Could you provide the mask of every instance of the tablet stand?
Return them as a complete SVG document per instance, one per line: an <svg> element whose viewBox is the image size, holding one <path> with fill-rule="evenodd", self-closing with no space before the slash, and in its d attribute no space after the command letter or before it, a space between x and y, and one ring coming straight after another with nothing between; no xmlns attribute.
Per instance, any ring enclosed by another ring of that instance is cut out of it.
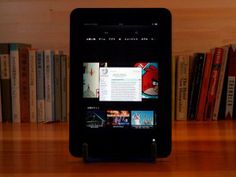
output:
<svg viewBox="0 0 236 177"><path fill-rule="evenodd" d="M82 148L82 155L83 161L84 163L95 162L104 161L108 159L94 158L89 156L89 145L87 143L83 143ZM151 144L151 153L149 158L148 159L144 159L136 158L131 160L133 160L138 161L136 160L141 161L155 162L156 161L157 153L157 144L154 140Z"/></svg>

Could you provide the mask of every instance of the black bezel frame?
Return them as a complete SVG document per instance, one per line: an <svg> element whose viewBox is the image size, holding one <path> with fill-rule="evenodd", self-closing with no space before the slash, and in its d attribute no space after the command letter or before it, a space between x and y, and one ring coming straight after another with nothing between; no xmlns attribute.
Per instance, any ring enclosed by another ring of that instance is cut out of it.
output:
<svg viewBox="0 0 236 177"><path fill-rule="evenodd" d="M159 92L160 97L159 100L161 104L159 104L160 116L165 118L160 122L160 126L158 126L158 131L160 134L160 136L156 135L157 145L157 157L166 157L170 154L171 150L171 56L171 16L170 12L166 9L162 8L80 8L72 11L70 19L70 106L69 135L69 149L72 155L78 157L82 157L83 132L81 132L85 126L82 121L78 118L81 115L77 108L81 104L78 99L82 93L80 86L77 81L79 76L82 75L82 71L78 69L79 61L78 59L79 57L77 48L79 44L79 23L82 23L85 19L87 22L102 21L116 21L122 19L126 19L127 21L131 21L135 19L140 21L144 21L147 19L158 19L158 22L160 22L160 38L161 48L164 60L159 61L160 71L159 81L161 86Z"/></svg>

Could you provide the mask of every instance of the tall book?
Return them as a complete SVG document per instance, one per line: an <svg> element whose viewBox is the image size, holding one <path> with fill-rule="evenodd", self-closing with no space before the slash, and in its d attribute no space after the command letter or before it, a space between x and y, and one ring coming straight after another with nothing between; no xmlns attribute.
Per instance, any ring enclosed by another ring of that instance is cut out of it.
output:
<svg viewBox="0 0 236 177"><path fill-rule="evenodd" d="M172 77L172 103L171 101L172 105L172 115L171 113L172 117L172 121L174 121L176 116L175 107L175 96L176 92L175 88L176 82L176 61L178 58L178 56L172 56L172 67L171 65L172 69L171 71Z"/></svg>
<svg viewBox="0 0 236 177"><path fill-rule="evenodd" d="M227 89L226 102L225 119L233 119L233 114L235 101L234 101L236 93L235 94L236 88L235 90L236 84L236 69L235 71L236 65L236 50L234 50L233 54L230 59L229 64L228 78Z"/></svg>
<svg viewBox="0 0 236 177"><path fill-rule="evenodd" d="M197 108L196 116L196 120L204 120L204 111L206 103L207 93L209 85L209 82L211 70L212 65L213 57L211 52L207 53L206 52L206 57L204 69L201 89L200 92L199 102Z"/></svg>
<svg viewBox="0 0 236 177"><path fill-rule="evenodd" d="M54 86L55 102L55 120L57 121L61 121L62 119L62 96L61 79L61 58L62 52L60 51L55 51L54 60Z"/></svg>
<svg viewBox="0 0 236 177"><path fill-rule="evenodd" d="M44 57L45 63L44 61L45 79L45 120L46 122L50 122L55 121L55 112L54 95L54 51L50 50L45 50L44 53Z"/></svg>
<svg viewBox="0 0 236 177"><path fill-rule="evenodd" d="M67 119L67 55L61 55L60 60L61 58L61 94L62 102L61 100L62 106L61 104L62 110L62 121L66 121Z"/></svg>
<svg viewBox="0 0 236 177"><path fill-rule="evenodd" d="M20 48L19 51L19 61L20 79L20 102L21 122L30 122L30 114L29 107L30 109L29 102L29 49L27 48Z"/></svg>
<svg viewBox="0 0 236 177"><path fill-rule="evenodd" d="M37 89L36 90L37 108L37 122L45 122L45 99L44 76L44 52L43 50L40 50L36 51L36 85Z"/></svg>
<svg viewBox="0 0 236 177"><path fill-rule="evenodd" d="M196 113L199 100L199 98L202 82L202 78L205 61L205 54L203 53L195 53L194 56L193 70L191 83L190 88L190 94L188 112L188 119L191 120L195 120L196 118Z"/></svg>
<svg viewBox="0 0 236 177"><path fill-rule="evenodd" d="M2 122L7 122L5 121L12 122L12 116L11 93L11 85L10 68L9 49L9 45L7 44L0 44L0 56L1 74L1 102L2 118Z"/></svg>
<svg viewBox="0 0 236 177"><path fill-rule="evenodd" d="M2 100L1 87L1 81L0 83L0 124L2 121Z"/></svg>
<svg viewBox="0 0 236 177"><path fill-rule="evenodd" d="M67 114L66 118L67 116L67 121L69 121L69 119L70 111L69 113L70 108L69 110L70 106L69 96L70 86L70 58L67 54L66 60L67 64L66 62L66 76L67 80L66 78L67 88L66 92L67 98L66 106L67 110L66 108L67 112Z"/></svg>
<svg viewBox="0 0 236 177"><path fill-rule="evenodd" d="M25 48L25 47L29 48L32 47L28 44L27 44L14 43L10 44L10 62L11 84L11 88L12 106L12 114L13 122L20 122L21 120L20 95L20 79L19 60L19 49L21 48Z"/></svg>
<svg viewBox="0 0 236 177"><path fill-rule="evenodd" d="M30 49L29 52L29 88L30 110L30 122L37 122L37 107L36 90L36 58L36 50L34 49Z"/></svg>
<svg viewBox="0 0 236 177"><path fill-rule="evenodd" d="M189 74L189 56L178 56L176 66L177 73L176 84L176 120L187 120L187 114L188 98Z"/></svg>
<svg viewBox="0 0 236 177"><path fill-rule="evenodd" d="M221 64L222 66L222 62L224 50L223 48L215 48L214 53L214 57L212 65L211 75L210 77L208 93L207 97L207 101L205 109L205 120L212 120L216 96L217 87L219 79Z"/></svg>
<svg viewBox="0 0 236 177"><path fill-rule="evenodd" d="M213 113L212 120L218 120L218 116L220 107L221 98L223 87L224 80L225 76L225 72L227 63L228 57L229 46L225 46L224 48L223 46L224 52L222 58L222 64L220 70L218 83L216 87L217 87L216 91L215 102Z"/></svg>

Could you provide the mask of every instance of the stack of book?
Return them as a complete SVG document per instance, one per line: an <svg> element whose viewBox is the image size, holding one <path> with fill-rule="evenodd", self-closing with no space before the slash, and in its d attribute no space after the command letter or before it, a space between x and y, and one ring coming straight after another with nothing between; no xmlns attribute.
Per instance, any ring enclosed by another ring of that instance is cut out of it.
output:
<svg viewBox="0 0 236 177"><path fill-rule="evenodd" d="M1 77L0 84L0 122L45 122L66 121L68 117L67 101L68 93L67 95L68 85L68 56L61 51L32 49L30 44L14 43L2 43L0 46L0 73Z"/></svg>
<svg viewBox="0 0 236 177"><path fill-rule="evenodd" d="M173 117L177 120L213 120L232 119L236 119L236 93L236 45L226 45L228 46L218 47L213 49L208 52L204 53L196 53L192 56L185 55L175 56L175 66L172 68L175 68L175 74L172 76L175 76L175 90L172 92L175 92L175 113Z"/></svg>

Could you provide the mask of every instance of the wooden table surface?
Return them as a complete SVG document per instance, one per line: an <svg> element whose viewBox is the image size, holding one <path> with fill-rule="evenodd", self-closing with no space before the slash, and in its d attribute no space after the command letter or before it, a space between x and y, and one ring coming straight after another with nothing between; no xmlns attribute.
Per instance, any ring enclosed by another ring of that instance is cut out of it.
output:
<svg viewBox="0 0 236 177"><path fill-rule="evenodd" d="M100 163L84 164L81 159L72 157L68 151L68 123L38 124L0 124L0 177L36 176L44 177L53 176L90 176L95 177L99 176L103 177L108 176L116 177L131 176L138 177L157 176L170 176L189 177L193 176L200 177L208 176L225 177L236 177L236 121L217 121L213 122L175 122L173 125L173 149L172 153L168 158L162 159L158 159L156 163L129 163Z"/></svg>

